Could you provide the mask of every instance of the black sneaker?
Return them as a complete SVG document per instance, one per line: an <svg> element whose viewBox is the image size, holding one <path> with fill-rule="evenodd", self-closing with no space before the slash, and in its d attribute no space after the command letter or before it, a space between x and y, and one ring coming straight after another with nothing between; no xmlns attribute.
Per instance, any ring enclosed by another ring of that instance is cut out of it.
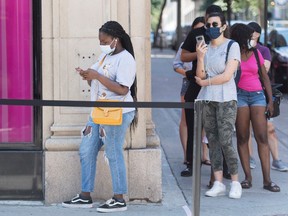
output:
<svg viewBox="0 0 288 216"><path fill-rule="evenodd" d="M188 177L192 176L192 167L190 164L186 166L188 167L186 168L181 172L181 176L184 177Z"/></svg>
<svg viewBox="0 0 288 216"><path fill-rule="evenodd" d="M106 213L112 212L125 211L127 210L127 207L124 199L122 200L117 199L113 197L113 198L107 201L103 204L97 208L98 213L99 212Z"/></svg>
<svg viewBox="0 0 288 216"><path fill-rule="evenodd" d="M75 197L68 201L63 202L62 205L63 207L74 208L91 208L93 207L93 203L91 197L87 199L87 198L80 197L82 196L78 194L77 193L76 197Z"/></svg>

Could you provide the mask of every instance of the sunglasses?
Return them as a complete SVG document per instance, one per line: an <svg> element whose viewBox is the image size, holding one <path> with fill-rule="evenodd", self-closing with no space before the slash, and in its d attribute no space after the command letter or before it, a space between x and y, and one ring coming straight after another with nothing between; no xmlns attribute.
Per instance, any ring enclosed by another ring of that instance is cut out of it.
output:
<svg viewBox="0 0 288 216"><path fill-rule="evenodd" d="M215 27L213 28L218 27L219 24L217 22L213 22L211 25L211 23L207 23L205 26L207 27L205 28L210 28L212 24L212 27Z"/></svg>

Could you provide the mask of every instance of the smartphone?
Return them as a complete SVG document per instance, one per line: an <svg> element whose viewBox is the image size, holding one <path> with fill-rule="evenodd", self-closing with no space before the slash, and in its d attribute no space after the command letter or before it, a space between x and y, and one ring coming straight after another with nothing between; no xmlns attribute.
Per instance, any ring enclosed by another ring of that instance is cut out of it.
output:
<svg viewBox="0 0 288 216"><path fill-rule="evenodd" d="M203 40L205 44L205 40L203 35L198 35L200 36L196 36L196 41L197 45L201 43Z"/></svg>
<svg viewBox="0 0 288 216"><path fill-rule="evenodd" d="M270 120L271 115L270 114L269 110L268 109L265 113L267 120Z"/></svg>

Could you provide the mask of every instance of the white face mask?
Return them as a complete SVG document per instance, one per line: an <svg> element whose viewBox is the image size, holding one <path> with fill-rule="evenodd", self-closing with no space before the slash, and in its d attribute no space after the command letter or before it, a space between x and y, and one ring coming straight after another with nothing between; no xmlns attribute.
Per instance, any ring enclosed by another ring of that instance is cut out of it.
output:
<svg viewBox="0 0 288 216"><path fill-rule="evenodd" d="M113 40L110 44L110 45L100 45L100 48L102 52L108 55L110 54L110 55L114 53L112 52L114 52L116 48L117 40L115 40L116 43L115 44L114 48L111 48L111 45L114 41L114 38Z"/></svg>
<svg viewBox="0 0 288 216"><path fill-rule="evenodd" d="M253 40L248 40L248 49L250 49L256 47L257 43L256 40L252 39Z"/></svg>

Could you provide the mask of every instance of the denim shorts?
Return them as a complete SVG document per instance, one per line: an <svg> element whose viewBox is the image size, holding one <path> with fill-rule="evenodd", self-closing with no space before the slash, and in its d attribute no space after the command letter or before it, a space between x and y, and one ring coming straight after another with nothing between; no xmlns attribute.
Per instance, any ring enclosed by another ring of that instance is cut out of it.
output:
<svg viewBox="0 0 288 216"><path fill-rule="evenodd" d="M184 96L188 88L190 82L189 81L186 77L184 77L182 83L182 85L180 95L183 96Z"/></svg>
<svg viewBox="0 0 288 216"><path fill-rule="evenodd" d="M237 98L238 102L237 105L239 109L239 107L256 106L262 106L266 107L267 106L266 99L265 95L263 90L249 92L239 88L237 90Z"/></svg>

